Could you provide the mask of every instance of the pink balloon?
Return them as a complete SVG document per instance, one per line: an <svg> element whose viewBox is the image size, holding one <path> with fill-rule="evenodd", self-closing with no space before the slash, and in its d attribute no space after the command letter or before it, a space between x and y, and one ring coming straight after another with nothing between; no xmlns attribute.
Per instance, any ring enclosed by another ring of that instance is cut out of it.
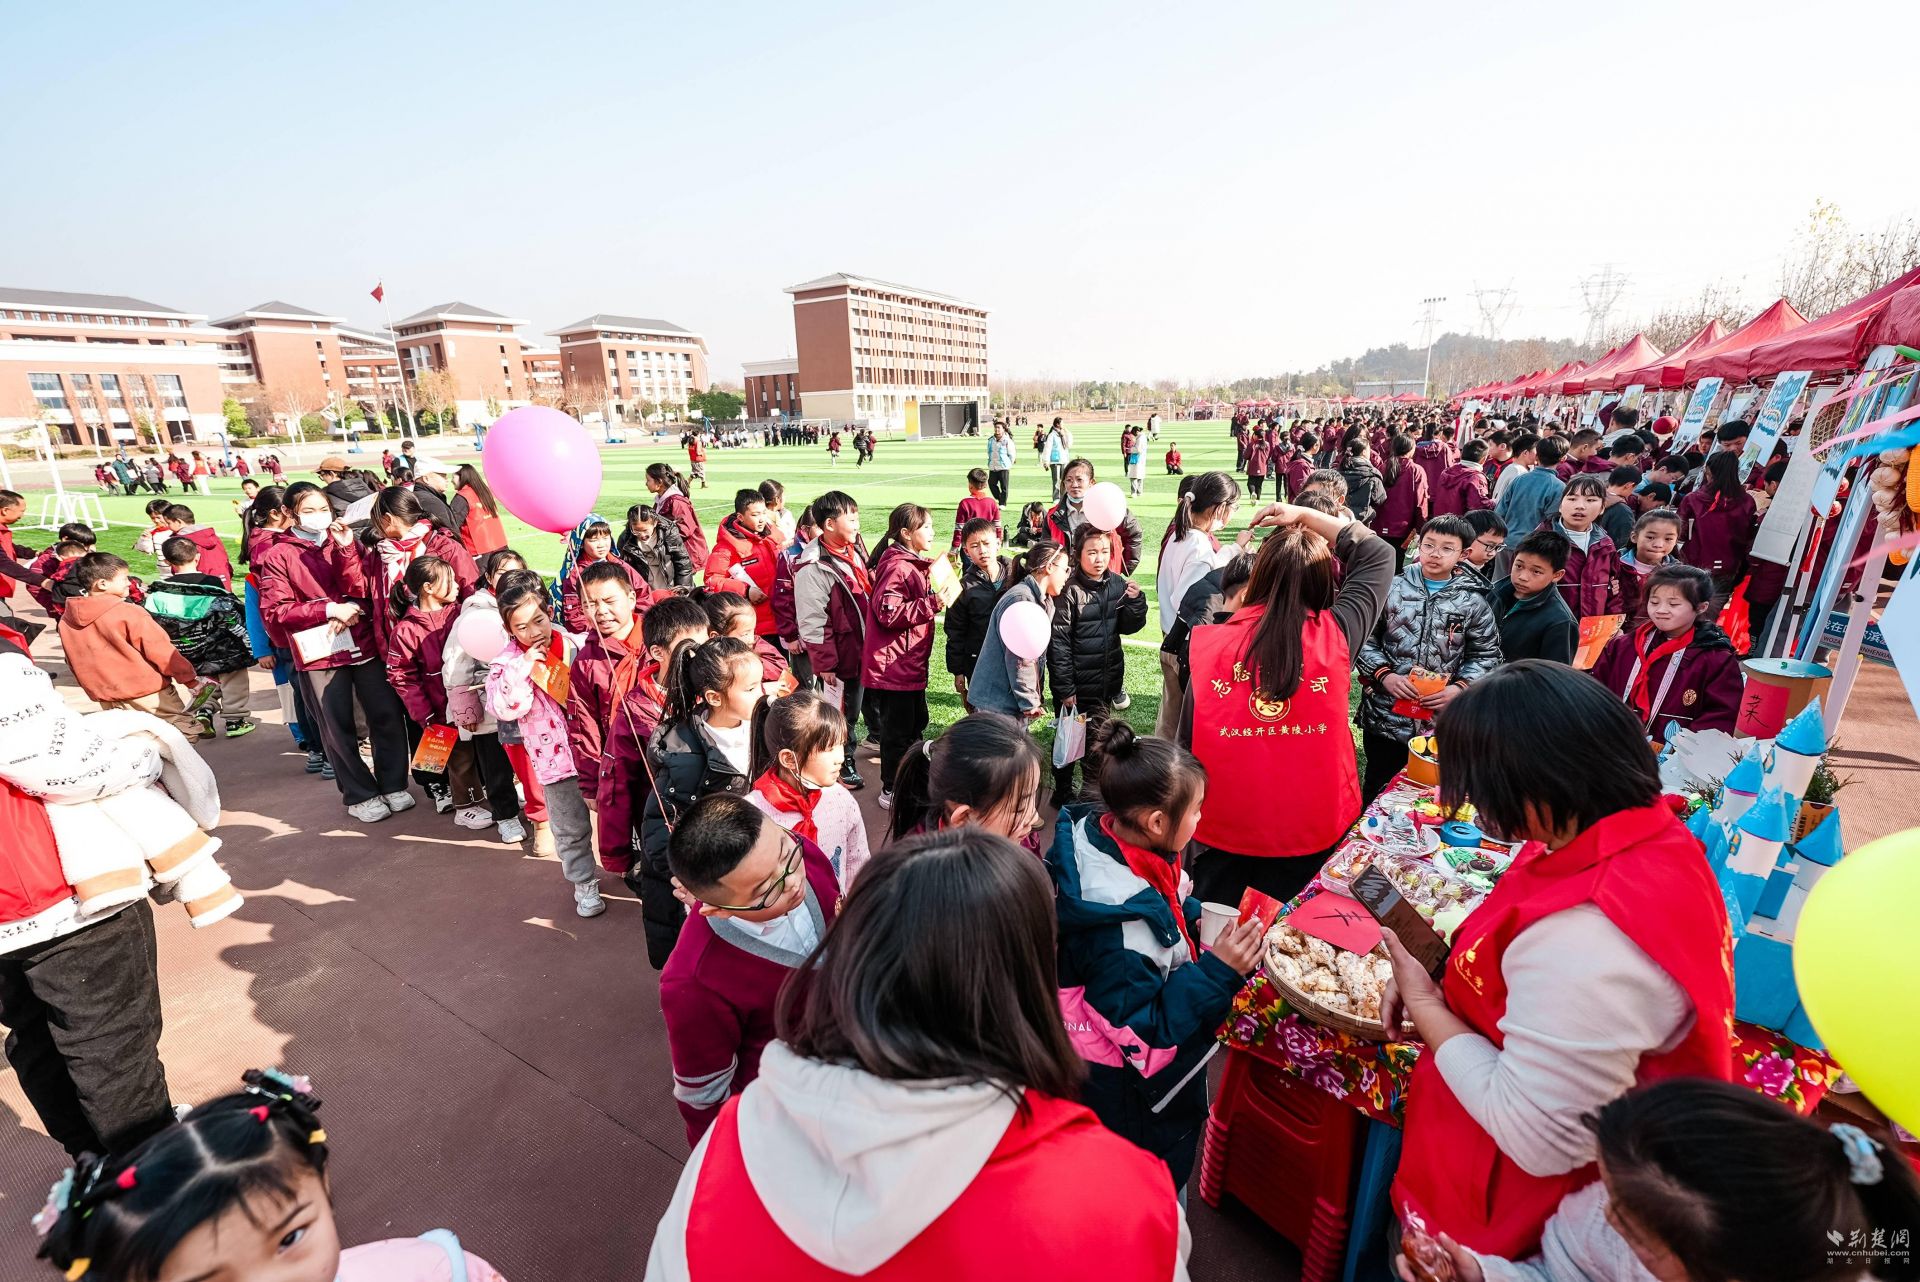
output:
<svg viewBox="0 0 1920 1282"><path fill-rule="evenodd" d="M483 448L483 469L487 482L500 502L515 516L538 529L559 533L570 532L593 508L602 484L601 458L587 433L574 418L549 407L527 406L507 412L488 431Z"/></svg>
<svg viewBox="0 0 1920 1282"><path fill-rule="evenodd" d="M1021 659L1030 661L1037 660L1046 652L1051 634L1051 622L1044 608L1031 601L1015 601L1002 613L999 625L999 634L1004 645Z"/></svg>
<svg viewBox="0 0 1920 1282"><path fill-rule="evenodd" d="M1125 493L1115 484L1110 482L1096 483L1088 492L1084 500L1084 512L1089 523L1099 530L1111 531L1122 525L1127 513L1127 503Z"/></svg>
<svg viewBox="0 0 1920 1282"><path fill-rule="evenodd" d="M472 658L488 664L503 651L509 638L498 615L489 611L476 610L462 613L455 627L456 638L461 646Z"/></svg>

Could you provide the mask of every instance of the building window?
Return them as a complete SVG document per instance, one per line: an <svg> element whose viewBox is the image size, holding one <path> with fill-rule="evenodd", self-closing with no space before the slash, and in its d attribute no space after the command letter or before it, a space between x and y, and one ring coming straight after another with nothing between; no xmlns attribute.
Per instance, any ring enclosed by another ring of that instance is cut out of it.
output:
<svg viewBox="0 0 1920 1282"><path fill-rule="evenodd" d="M44 409L64 413L68 407L58 374L51 373L30 373L29 378L31 387L40 406Z"/></svg>
<svg viewBox="0 0 1920 1282"><path fill-rule="evenodd" d="M178 375L168 374L159 374L154 376L163 404L169 408L185 409L187 405L181 380Z"/></svg>

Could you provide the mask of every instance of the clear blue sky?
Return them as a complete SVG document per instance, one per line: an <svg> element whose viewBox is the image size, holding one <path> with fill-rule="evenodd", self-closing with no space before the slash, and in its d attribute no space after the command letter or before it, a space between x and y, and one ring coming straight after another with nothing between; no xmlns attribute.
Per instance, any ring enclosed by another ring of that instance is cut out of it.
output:
<svg viewBox="0 0 1920 1282"><path fill-rule="evenodd" d="M1885 5L1563 5L1003 3L783 3L15 4L3 19L9 84L0 148L13 164L0 212L1 284L128 293L218 316L272 297L374 323L368 288L384 278L395 316L454 297L529 320L534 335L595 310L667 317L707 335L717 377L792 347L786 285L840 269L937 288L990 306L994 374L1215 378L1296 368L1418 335L1418 299L1446 294L1442 324L1473 325L1472 288L1514 284L1521 306L1506 334L1579 334L1578 280L1609 260L1629 272L1628 315L1725 277L1770 298L1781 252L1817 196L1866 226L1912 210L1920 196L1879 123L1908 118L1897 61L1872 55L1874 29L1907 39Z"/></svg>

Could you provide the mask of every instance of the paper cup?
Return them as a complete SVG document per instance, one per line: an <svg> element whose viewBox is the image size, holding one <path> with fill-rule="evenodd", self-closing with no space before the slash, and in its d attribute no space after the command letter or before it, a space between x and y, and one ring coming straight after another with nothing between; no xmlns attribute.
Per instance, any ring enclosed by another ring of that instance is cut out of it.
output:
<svg viewBox="0 0 1920 1282"><path fill-rule="evenodd" d="M1199 939L1203 946L1211 948L1225 929L1237 920L1239 912L1237 907L1218 903L1202 902L1199 929Z"/></svg>

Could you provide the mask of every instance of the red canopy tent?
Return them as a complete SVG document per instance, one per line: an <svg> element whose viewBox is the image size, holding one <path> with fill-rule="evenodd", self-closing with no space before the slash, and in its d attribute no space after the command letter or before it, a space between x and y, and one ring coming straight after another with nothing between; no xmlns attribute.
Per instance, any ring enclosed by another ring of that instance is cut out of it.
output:
<svg viewBox="0 0 1920 1282"><path fill-rule="evenodd" d="M1710 321L1693 335L1665 355L1638 365L1625 364L1619 367L1599 386L1605 390L1618 391L1638 383L1648 389L1660 389L1663 368L1666 364L1687 358L1691 354L1720 341L1727 333L1723 324L1716 319Z"/></svg>
<svg viewBox="0 0 1920 1282"><path fill-rule="evenodd" d="M1405 392L1391 398L1392 403L1424 403L1425 398L1418 394Z"/></svg>
<svg viewBox="0 0 1920 1282"><path fill-rule="evenodd" d="M1543 370L1536 370L1516 378L1492 385L1486 394L1488 398L1505 398L1516 394L1518 388L1531 380L1539 378L1547 372Z"/></svg>
<svg viewBox="0 0 1920 1282"><path fill-rule="evenodd" d="M1566 379L1580 375L1587 367L1584 362L1570 361L1557 370L1547 374L1537 374L1524 379L1509 389L1509 395L1526 396L1544 393L1557 395L1560 386Z"/></svg>
<svg viewBox="0 0 1920 1282"><path fill-rule="evenodd" d="M1778 336L1729 347L1689 366L1688 380L1718 375L1733 383L1755 380L1792 368L1820 370L1853 368L1868 351L1864 335L1891 297L1920 281L1919 268L1856 300Z"/></svg>
<svg viewBox="0 0 1920 1282"><path fill-rule="evenodd" d="M1791 369L1806 369L1819 373L1858 369L1874 346L1886 340L1875 337L1881 318L1895 301L1920 290L1920 267L1848 305L1838 309L1777 340L1750 349L1748 378L1759 378ZM1907 315L1910 304L1902 301L1902 315Z"/></svg>
<svg viewBox="0 0 1920 1282"><path fill-rule="evenodd" d="M1868 333L1869 347L1894 344L1920 348L1920 291L1909 287L1890 298Z"/></svg>
<svg viewBox="0 0 1920 1282"><path fill-rule="evenodd" d="M1676 359L1680 353L1670 354L1659 362L1659 386L1670 389L1695 382L1711 373L1702 369L1704 362L1721 355L1773 340L1806 324L1806 318L1783 297L1745 324L1708 346L1687 354L1684 359Z"/></svg>
<svg viewBox="0 0 1920 1282"><path fill-rule="evenodd" d="M1661 355L1660 350L1645 339L1644 334L1637 333L1625 344L1587 369L1577 378L1568 380L1561 386L1564 393L1574 395L1609 387L1611 375L1621 369L1637 367L1648 363Z"/></svg>

